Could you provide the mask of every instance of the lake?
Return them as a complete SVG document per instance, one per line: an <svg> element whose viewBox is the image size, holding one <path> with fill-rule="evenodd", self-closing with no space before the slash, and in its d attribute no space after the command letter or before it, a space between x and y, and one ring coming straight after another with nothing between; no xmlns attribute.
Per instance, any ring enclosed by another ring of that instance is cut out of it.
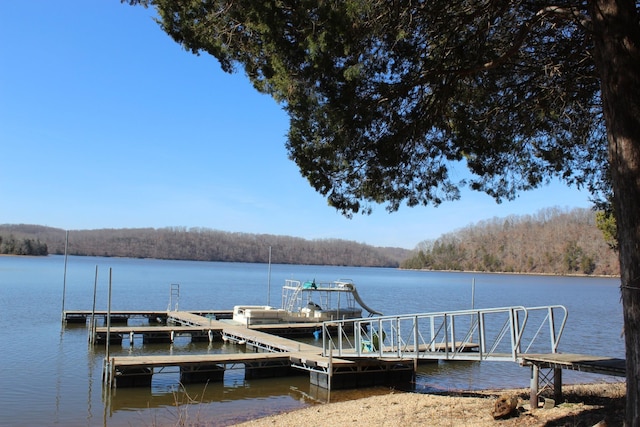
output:
<svg viewBox="0 0 640 427"><path fill-rule="evenodd" d="M307 376L272 379L245 380L242 370L226 372L224 382L180 387L177 373L155 374L151 388L103 390L101 379L104 347L88 345L86 326L62 325L64 256L10 257L0 257L0 335L2 346L0 361L0 426L62 425L71 426L190 425L194 424L222 426L283 411L326 402L329 394L310 385ZM568 320L560 345L560 351L624 358L619 279L470 273L401 271L396 269L284 265L255 264L82 257L68 257L64 304L66 310L92 310L96 267L98 271L96 309L107 310L109 269L112 277L112 310L166 310L171 296L170 284L180 284L179 305L180 310L231 309L235 305L262 304L281 305L281 287L286 279L329 281L340 279L352 279L366 304L386 315L470 309L521 305L527 307L561 304L568 308ZM417 392L514 387L529 387L529 369L512 362L442 362L419 367L413 390ZM238 347L223 343L193 343L185 336L170 344L135 344L110 345L112 355L207 353L236 352ZM564 371L564 383L623 380L619 378ZM331 392L330 401L350 399L370 394L389 392L383 388ZM472 282L475 288L472 302Z"/></svg>

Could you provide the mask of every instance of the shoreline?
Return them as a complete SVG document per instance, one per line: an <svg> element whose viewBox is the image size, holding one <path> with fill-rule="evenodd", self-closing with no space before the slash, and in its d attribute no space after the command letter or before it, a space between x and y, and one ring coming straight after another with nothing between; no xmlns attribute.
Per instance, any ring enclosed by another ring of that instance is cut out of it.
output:
<svg viewBox="0 0 640 427"><path fill-rule="evenodd" d="M577 273L569 274L555 273L533 272L515 272L493 271L484 271L480 270L476 271L472 270L445 270L423 269L418 269L400 268L397 269L405 271L426 272L453 273L470 274L485 274L508 275L544 276L559 277L595 278L620 278L620 275L591 274Z"/></svg>
<svg viewBox="0 0 640 427"><path fill-rule="evenodd" d="M447 273L474 274L484 274L509 275L540 276L565 277L590 278L620 278L620 274L613 274L609 275L601 274L593 274L575 273L571 274L561 273L529 272L517 272L470 270L446 270L424 269L417 269L397 267L372 266L371 268L389 268L404 271L426 272ZM123 256L92 255L82 254L69 254L70 256L85 257L108 258L116 258L120 259L124 258L169 261L184 261L207 262L220 262L243 263L248 261L209 261L193 259L154 258ZM54 253L49 253L45 255L30 255L8 254L0 254L0 257L33 257L64 256L64 254ZM365 266L351 265L348 267L363 267ZM311 264L291 264L306 266ZM266 264L264 263L258 262L258 264Z"/></svg>
<svg viewBox="0 0 640 427"><path fill-rule="evenodd" d="M529 389L490 390L428 394L394 391L384 394L337 402L326 403L243 422L233 425L239 427L289 426L312 425L334 426L355 425L380 426L394 427L398 425L408 426L419 425L450 426L526 426L594 426L603 421L610 427L623 425L626 387L624 382L601 382L588 384L568 385L563 387L563 401L552 404L550 400L536 409L531 409L529 403ZM502 395L518 396L518 407L511 418L496 420L492 417L495 401Z"/></svg>

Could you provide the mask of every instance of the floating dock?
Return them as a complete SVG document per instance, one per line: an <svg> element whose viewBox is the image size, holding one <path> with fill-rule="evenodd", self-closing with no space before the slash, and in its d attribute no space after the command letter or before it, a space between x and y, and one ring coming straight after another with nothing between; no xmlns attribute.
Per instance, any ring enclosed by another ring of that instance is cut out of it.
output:
<svg viewBox="0 0 640 427"><path fill-rule="evenodd" d="M109 357L105 367L104 380L112 387L128 387L149 386L154 373L169 367L178 367L180 371L180 381L184 383L222 381L226 369L244 368L246 378L258 378L298 374L308 372L311 384L329 389L349 388L387 384L410 383L414 374L414 362L397 358L371 358L352 360L322 356L321 348L232 323L215 320L188 312L168 312L167 317L170 322L183 326L136 328L100 328L95 331L105 338L109 332L113 341L115 335L143 333L151 337L161 335L165 340L168 333L207 333L212 331L223 340L245 345L252 353L159 356L123 356ZM295 323L283 327L295 329Z"/></svg>
<svg viewBox="0 0 640 427"><path fill-rule="evenodd" d="M107 338L107 334L110 333L110 342L116 344L121 344L125 338L128 338L130 346L134 344L134 337L138 336L145 343L173 343L176 337L189 336L192 342L205 342L220 341L222 328L186 326L127 326L125 327L111 327L109 331L106 327L98 327L94 329L93 343L97 345L106 343Z"/></svg>
<svg viewBox="0 0 640 427"><path fill-rule="evenodd" d="M111 310L111 323L126 323L129 319L138 318L148 319L150 323L166 323L167 317L169 312L167 310L161 311L129 310ZM101 310L94 312L90 310L65 310L63 313L63 319L66 323L75 324L85 324L93 315L97 318L103 318L106 324L107 311ZM212 317L218 320L223 319L231 319L233 312L232 310L193 310L188 312L203 317Z"/></svg>
<svg viewBox="0 0 640 427"><path fill-rule="evenodd" d="M531 309L513 307L483 311L442 313L359 319L338 322L286 324L245 325L228 319L216 320L216 314L223 316L231 311L111 312L128 318L137 316L166 318L167 326L122 326L95 329L96 342L123 340L128 335L131 342L137 334L146 342L172 342L176 336L189 335L192 340L221 340L245 346L246 352L229 354L201 354L154 356L117 356L105 358L103 378L110 388L150 386L154 374L163 372L170 368L178 368L181 383L223 381L225 371L232 369L244 369L246 378L256 378L308 374L312 385L328 390L354 388L381 385L408 386L414 378L416 367L420 361L446 360L513 361L531 368L531 401L536 402L542 391L552 387L556 401L561 401L563 369L619 376L625 376L625 360L621 359L575 354L566 354L555 351L561 331L550 336L552 353L529 354L517 351L525 343L522 339L524 324L517 320L535 310L550 311L541 324L553 321L552 310L557 307L536 307ZM509 313L507 325L500 335L510 337L511 350L508 354L492 351L486 345L488 337L482 327L486 315ZM439 331L454 331L455 318L468 318L471 313L481 321L472 325L479 334L475 340L455 340L453 332L438 335ZM277 334L315 331L322 326L323 346L319 347L283 337ZM378 346L377 331L382 331L384 344ZM339 334L329 337L329 330L336 327ZM71 317L85 315L88 312L70 312ZM429 321L429 327L419 327L423 318ZM346 322L353 322L350 328L344 328ZM434 337L428 337L427 331L431 331ZM439 342L435 340L439 336L445 339ZM542 370L549 370L551 374L543 374Z"/></svg>

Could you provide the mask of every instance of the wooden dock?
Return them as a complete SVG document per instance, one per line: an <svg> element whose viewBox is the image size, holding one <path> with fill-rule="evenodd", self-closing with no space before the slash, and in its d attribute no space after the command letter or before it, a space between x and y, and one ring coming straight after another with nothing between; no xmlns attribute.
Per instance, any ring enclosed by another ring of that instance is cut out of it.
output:
<svg viewBox="0 0 640 427"><path fill-rule="evenodd" d="M520 364L524 366L530 366L532 370L530 390L530 402L537 402L541 393L547 390L552 390L555 402L562 402L562 369L607 375L624 377L626 374L626 368L624 359L590 355L563 353L552 353L550 354L523 354L520 358ZM542 371L547 369L547 373Z"/></svg>
<svg viewBox="0 0 640 427"><path fill-rule="evenodd" d="M536 365L541 368L560 369L576 370L577 371L624 377L626 373L625 359L579 354L557 353L553 354L532 354L522 355L521 365Z"/></svg>
<svg viewBox="0 0 640 427"><path fill-rule="evenodd" d="M147 319L151 322L164 323L166 322L169 311L155 310L111 310L111 319L112 323L126 323L128 319L137 318L142 318ZM65 310L63 313L63 320L67 323L74 324L82 324L86 323L93 313L96 317L105 319L105 324L108 312L104 310L98 310L94 312L90 310ZM193 310L188 312L203 317L211 317L217 320L224 319L231 319L233 310Z"/></svg>
<svg viewBox="0 0 640 427"><path fill-rule="evenodd" d="M111 343L121 344L125 338L129 338L129 344L134 345L134 336L142 336L142 343L173 343L176 337L185 336L189 336L193 342L205 342L220 341L222 329L220 327L172 326L119 326L117 327L111 327L109 331L106 327L97 327L94 331L93 344L105 344L107 337L107 333L110 333L110 339Z"/></svg>
<svg viewBox="0 0 640 427"><path fill-rule="evenodd" d="M246 345L247 350L254 350L246 353L161 356L125 356L109 357L103 378L112 387L126 387L149 386L154 372L160 372L168 367L178 367L180 371L180 381L184 383L216 381L222 381L226 369L244 368L246 378L257 378L298 374L305 371L309 373L311 384L330 389L389 384L408 383L414 376L414 362L393 358L367 358L359 360L350 360L321 356L321 348L236 324L215 320L188 312L169 312L168 321L182 326L138 328L110 328L111 336L141 331L166 334L171 331L185 333L197 331L217 331L224 340ZM106 327L99 330L106 337Z"/></svg>
<svg viewBox="0 0 640 427"><path fill-rule="evenodd" d="M114 357L110 359L109 364L108 382L113 387L127 387L150 386L154 368L178 367L180 371L180 382L184 384L223 380L225 370L234 369L241 365L245 370L247 377L254 378L260 376L255 372L260 369L264 374L268 367L269 376L281 376L289 370L289 358L286 354L244 353L231 354L168 355L164 356L130 356Z"/></svg>
<svg viewBox="0 0 640 427"><path fill-rule="evenodd" d="M313 323L262 325L247 326L226 319L218 320L217 315L224 316L228 311L205 311L201 312L173 311L163 312L136 311L132 312L110 312L114 315L128 318L138 316L148 317L165 316L168 326L121 326L95 329L97 341L105 342L109 331L111 340L122 340L127 334L132 343L134 335L141 335L146 342L172 342L176 336L190 335L192 340L220 339L246 346L246 353L155 356L119 356L107 358L103 377L110 387L150 386L153 375L171 367L180 369L180 381L184 383L222 381L227 369L244 369L246 378L257 378L292 375L308 372L311 384L328 390L379 385L409 384L413 379L418 361L428 353L427 359L443 359L445 354L453 351L480 356L478 344L457 342L449 344L406 346L401 349L391 346L380 351L375 349L334 357L335 352L323 356L321 348L277 335L298 329L309 332L322 325ZM556 401L562 401L562 369L620 376L625 376L625 363L623 359L576 354L553 353L549 354L520 354L517 360L522 366L531 366L531 401L535 403L543 391L552 386ZM91 315L86 312L69 312L70 318ZM550 370L552 375L541 375L542 370ZM504 360L514 356L505 354Z"/></svg>
<svg viewBox="0 0 640 427"><path fill-rule="evenodd" d="M119 310L117 311L111 311L111 319L112 323L125 323L132 318L145 318L158 323L166 321L167 313L166 311L152 311L140 310L136 311L126 310ZM75 324L84 324L91 318L92 314L97 318L103 318L106 324L106 318L109 312L102 310L93 312L90 310L65 310L63 313L63 319L66 323Z"/></svg>
<svg viewBox="0 0 640 427"><path fill-rule="evenodd" d="M150 386L153 374L161 372L168 367L179 367L181 383L197 383L223 380L225 371L231 369L244 369L246 379L288 376L308 372L311 384L328 389L351 388L378 385L406 384L413 378L414 366L412 361L393 359L380 359L372 358L355 361L321 356L316 347L316 352L305 351L283 352L257 352L249 353L152 356L116 356L109 359L105 381L112 387L129 387Z"/></svg>

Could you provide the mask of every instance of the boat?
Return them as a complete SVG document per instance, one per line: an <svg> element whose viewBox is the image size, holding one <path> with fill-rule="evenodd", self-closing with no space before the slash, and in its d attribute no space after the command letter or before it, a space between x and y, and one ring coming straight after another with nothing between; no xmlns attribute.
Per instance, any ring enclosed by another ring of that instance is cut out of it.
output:
<svg viewBox="0 0 640 427"><path fill-rule="evenodd" d="M246 325L276 324L293 323L318 323L327 321L360 318L364 317L363 310L370 316L383 314L372 309L363 302L352 280L342 279L330 282L303 281L287 279L282 289L282 308L276 308L266 305L242 305L234 306L233 313L233 321Z"/></svg>

